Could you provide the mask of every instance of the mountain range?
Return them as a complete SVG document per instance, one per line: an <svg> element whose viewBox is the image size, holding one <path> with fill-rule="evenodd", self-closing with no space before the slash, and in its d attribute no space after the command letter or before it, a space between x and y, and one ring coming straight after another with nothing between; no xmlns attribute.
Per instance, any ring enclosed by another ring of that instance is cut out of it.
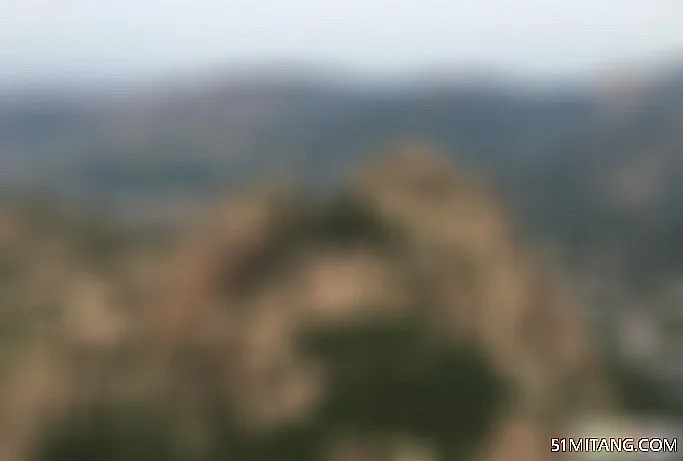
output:
<svg viewBox="0 0 683 461"><path fill-rule="evenodd" d="M523 216L531 231L561 250L563 262L575 266L604 268L634 278L645 289L656 274L677 272L683 265L683 208L679 186L683 172L683 70L673 65L668 71L612 73L568 85L542 85L499 76L476 75L427 77L384 84L363 85L331 74L302 71L287 74L270 69L147 85L6 93L0 101L0 184L10 188L40 187L51 195L85 199L100 209L130 212L147 220L167 208L190 209L184 205L277 171L297 176L313 187L333 188L341 177L385 143L409 137L428 140L455 154L458 163L482 172L509 197L509 201Z"/></svg>

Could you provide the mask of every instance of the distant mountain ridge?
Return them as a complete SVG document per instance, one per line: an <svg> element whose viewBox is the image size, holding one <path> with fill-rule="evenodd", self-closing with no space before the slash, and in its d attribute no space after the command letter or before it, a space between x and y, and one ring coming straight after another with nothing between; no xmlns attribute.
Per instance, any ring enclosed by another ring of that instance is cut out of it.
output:
<svg viewBox="0 0 683 461"><path fill-rule="evenodd" d="M324 73L262 71L215 78L188 78L174 86L147 85L96 92L89 88L80 99L74 91L60 96L37 92L0 101L0 184L39 184L51 190L94 201L97 206L126 210L152 197L161 201L168 190L169 203L184 196L201 198L214 189L226 189L272 171L288 171L313 185L329 187L379 145L397 138L416 137L427 139L459 154L458 162L482 170L510 194L511 202L526 214L530 226L543 234L561 235L564 241L589 242L592 249L614 244L615 235L599 239L595 232L611 228L623 241L626 228L631 247L643 247L642 241L661 242L665 247L620 263L641 271L666 260L683 268L683 251L667 249L675 235L683 230L683 216L678 185L683 177L683 72L674 65L671 70L643 78L630 79L627 73L578 82L574 87L543 88L502 77L488 78L421 77L383 89L377 85L364 86Z"/></svg>

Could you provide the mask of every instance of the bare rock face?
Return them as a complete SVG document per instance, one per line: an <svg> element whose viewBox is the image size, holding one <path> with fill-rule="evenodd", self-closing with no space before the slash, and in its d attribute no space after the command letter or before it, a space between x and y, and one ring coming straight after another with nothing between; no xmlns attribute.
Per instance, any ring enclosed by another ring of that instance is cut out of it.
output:
<svg viewBox="0 0 683 461"><path fill-rule="evenodd" d="M444 309L458 316L455 328L470 330L494 357L500 357L500 368L510 368L511 373L521 378L527 369L538 368L541 374L557 376L558 381L563 382L573 374L595 375L595 357L591 356L592 347L572 307L572 302L556 281L543 269L530 248L519 238L511 220L488 191L457 176L456 172L439 162L432 162L423 150L408 150L389 160L384 181L369 181L360 197L388 222L407 231L409 245L418 257L433 256L423 267L430 281L436 281L434 289L444 292ZM467 291L476 291L470 303L457 302ZM381 164L372 177L381 177L383 168ZM469 272L469 277L457 273L458 268ZM449 265L457 272L450 272L444 267Z"/></svg>
<svg viewBox="0 0 683 461"><path fill-rule="evenodd" d="M117 285L91 281L78 284L77 295L66 298L76 316L67 322L68 336L79 340L99 367L88 387L101 401L117 407L144 405L165 414L164 430L177 457L157 452L109 454L107 459L186 459L387 461L392 460L549 460L548 438L569 419L607 404L607 386L600 371L598 355L567 296L525 245L491 191L423 145L403 145L358 174L333 200L316 200L287 187L258 189L220 208L194 232L189 232L164 259L156 261L155 275L128 297L116 297ZM86 435L68 436L56 431L41 459L72 459L81 455ZM62 410L64 427L75 421L72 410ZM128 351L129 363L113 360ZM94 449L87 459L105 459Z"/></svg>
<svg viewBox="0 0 683 461"><path fill-rule="evenodd" d="M381 325L370 335L382 336L382 328L420 336L411 348L422 348L420 362L470 346L479 349L489 364L491 376L504 384L506 398L498 400L493 394L480 396L480 411L491 414L479 446L462 450L438 447L440 430L457 431L459 422L445 418L442 427L418 434L439 459L479 455L493 459L546 459L548 436L565 420L608 403L596 353L567 296L522 241L493 195L470 175L454 170L447 161L423 146L409 145L391 153L353 179L338 201L326 205L299 199L290 191L263 192L236 202L228 211L229 219L214 229L219 237L171 270L182 282L169 284L172 302L162 303L163 322L174 318L174 338L165 350L191 348L214 351L204 356L220 384L219 392L244 434L264 434L306 424L325 426L324 409L347 388L366 382L368 389L377 384L363 377L364 367L381 367L392 360L358 330L362 325ZM356 426L356 432L378 430L385 448L369 447L362 437L343 449L319 452L351 459L392 459L393 440L432 423L414 415L413 426L397 416L342 417L317 437L333 440L336 427ZM325 355L321 345L312 353L299 348L299 337L313 331L322 336L343 330L348 337L337 344L340 349ZM384 406L411 406L384 388ZM370 400L348 398L346 412L356 414L351 405L370 405ZM340 369L357 360L349 377ZM393 386L403 378L393 376L382 385ZM377 348L354 355L353 348ZM424 393L439 392L422 382ZM448 412L470 411L454 406ZM443 405L458 405L444 397ZM363 417L375 422L364 427Z"/></svg>

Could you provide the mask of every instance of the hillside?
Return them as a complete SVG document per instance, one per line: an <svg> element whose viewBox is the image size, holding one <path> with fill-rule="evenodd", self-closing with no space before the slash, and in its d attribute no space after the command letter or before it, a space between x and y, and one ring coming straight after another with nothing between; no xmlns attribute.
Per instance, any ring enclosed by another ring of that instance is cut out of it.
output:
<svg viewBox="0 0 683 461"><path fill-rule="evenodd" d="M14 297L2 297L1 309L20 325L0 382L0 458L7 461L100 460L265 460L483 460L528 461L549 459L547 439L579 416L619 408L604 366L602 353L566 291L544 266L494 193L463 168L453 168L448 158L419 144L403 144L378 155L377 160L344 180L332 197L324 198L285 183L251 187L210 209L206 218L166 239L140 240L120 233L118 240L100 238L94 248L117 248L93 258L88 239L71 228L38 226L16 213L3 215L3 289ZM17 260L11 249L34 249Z"/></svg>

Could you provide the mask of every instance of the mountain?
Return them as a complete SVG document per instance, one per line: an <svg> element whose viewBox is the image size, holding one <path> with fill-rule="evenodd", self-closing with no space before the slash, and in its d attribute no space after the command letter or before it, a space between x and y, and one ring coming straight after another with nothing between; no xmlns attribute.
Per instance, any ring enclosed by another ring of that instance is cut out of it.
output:
<svg viewBox="0 0 683 461"><path fill-rule="evenodd" d="M5 186L36 185L77 198L86 198L100 207L146 210L205 196L209 192L234 186L273 170L287 170L316 185L334 184L379 145L397 138L420 137L461 153L458 162L481 169L511 195L512 201L544 236L560 234L563 241L577 241L568 254L577 255L577 245L591 248L578 257L592 257L596 250L628 237L629 242L617 245L643 248L645 240L662 246L631 255L613 266L628 267L633 272L653 271L658 263L677 271L683 254L675 241L683 218L678 214L681 138L683 73L674 69L645 78L631 72L555 88L498 79L449 78L423 79L391 85L363 85L326 75L259 73L151 86L65 92L51 91L4 95L0 107L0 178Z"/></svg>
<svg viewBox="0 0 683 461"><path fill-rule="evenodd" d="M224 74L158 85L115 87L65 92L51 91L4 95L0 103L0 184L12 190L34 187L53 197L64 196L136 221L183 220L208 199L275 172L291 174L313 189L334 190L342 177L387 142L411 137L429 140L458 155L455 161L489 176L520 215L529 232L543 240L595 305L633 304L635 298L658 298L683 269L683 249L679 236L683 230L679 185L682 173L683 71L674 65L670 69L645 72L627 69L562 86L542 85L499 76L421 76L412 80L368 84L342 76L304 71L286 75L267 69L250 73Z"/></svg>
<svg viewBox="0 0 683 461"><path fill-rule="evenodd" d="M102 169L121 170L121 182L135 162L158 164L161 175L168 164L200 162L210 166L221 166L220 176L239 176L242 171L259 172L269 167L286 166L328 176L338 173L338 168L349 165L353 159L343 158L398 136L424 136L449 145L457 142L473 158L484 157L492 162L502 157L515 157L525 147L555 146L585 118L588 109L580 98L551 95L540 97L504 87L456 84L453 88L409 85L405 88L384 89L337 85L327 82L260 80L255 76L248 83L241 80L196 87L150 91L133 90L77 104L67 98L55 101L45 96L32 96L2 107L2 159L9 157L13 149L30 156L42 153L40 159L51 161L60 171L99 183ZM63 139L71 139L72 146L64 145Z"/></svg>
<svg viewBox="0 0 683 461"><path fill-rule="evenodd" d="M84 459L135 460L233 459L244 460L380 460L399 459L534 461L549 459L548 439L578 417L621 408L604 366L602 353L564 287L545 269L495 193L464 168L452 168L449 158L420 144L406 142L379 154L376 160L342 181L342 187L328 198L286 183L251 187L210 209L206 217L163 241L153 238L155 246L89 231L80 234L53 221L52 228L9 212L3 217L4 291L15 301L0 305L15 322L13 345L0 386L0 446L7 461Z"/></svg>

